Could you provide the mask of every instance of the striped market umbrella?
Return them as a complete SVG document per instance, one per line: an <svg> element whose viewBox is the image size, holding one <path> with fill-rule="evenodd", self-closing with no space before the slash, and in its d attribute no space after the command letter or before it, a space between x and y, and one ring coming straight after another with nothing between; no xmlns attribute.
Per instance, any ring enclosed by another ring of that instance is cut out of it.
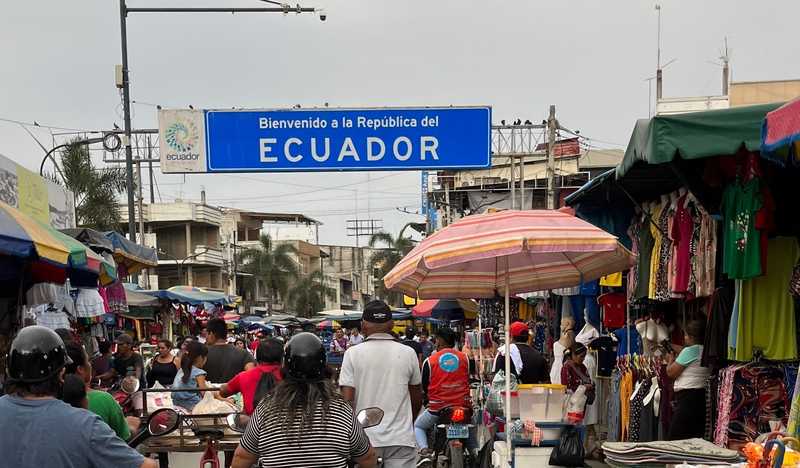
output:
<svg viewBox="0 0 800 468"><path fill-rule="evenodd" d="M788 162L795 165L800 164L800 97L768 113L765 118L762 125L762 139L761 152L763 156L777 161L784 164Z"/></svg>
<svg viewBox="0 0 800 468"><path fill-rule="evenodd" d="M27 259L39 259L47 261L53 264L66 267L70 264L72 250L64 242L57 231L7 204L0 202L0 254ZM86 263L85 257L71 259L82 263Z"/></svg>
<svg viewBox="0 0 800 468"><path fill-rule="evenodd" d="M435 233L424 240L399 262L383 279L387 288L399 290L410 296L425 299L492 298L505 293L512 294L574 286L584 281L595 280L607 274L626 270L632 265L634 257L614 236L578 218L559 211L542 210L506 211L468 216Z"/></svg>
<svg viewBox="0 0 800 468"><path fill-rule="evenodd" d="M510 343L509 330L510 326L509 299L511 294L574 286L583 281L594 280L604 275L630 269L635 259L634 255L618 242L616 237L570 214L554 210L536 210L522 211L509 210L468 216L444 228L422 241L383 278L386 288L399 290L410 296L425 299L454 298L492 298L501 294L505 296L505 343ZM505 356L506 415L510 407L510 351ZM507 431L507 446L511 446L511 431Z"/></svg>
<svg viewBox="0 0 800 468"><path fill-rule="evenodd" d="M25 259L40 260L57 267L77 269L99 273L104 260L85 245L69 236L7 204L0 202L0 255L6 255Z"/></svg>

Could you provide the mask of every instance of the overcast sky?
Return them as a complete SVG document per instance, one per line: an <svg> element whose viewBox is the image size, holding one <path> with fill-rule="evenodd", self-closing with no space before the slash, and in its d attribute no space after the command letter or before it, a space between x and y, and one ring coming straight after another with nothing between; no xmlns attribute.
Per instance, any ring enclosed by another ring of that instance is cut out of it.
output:
<svg viewBox="0 0 800 468"><path fill-rule="evenodd" d="M315 0L302 5L325 8L329 19L322 23L316 15L132 14L127 22L133 100L165 106L199 108L321 106L337 106L491 105L495 121L519 118L539 121L546 117L548 105L556 104L559 121L606 147L623 147L637 118L648 116L648 77L655 75L657 18L653 2L638 0L481 1L449 0ZM121 98L114 84L114 65L121 62L118 5L114 0L47 1L2 1L0 13L0 118L80 129L107 129L122 122ZM800 78L797 38L791 19L800 17L800 1L662 1L663 62L678 59L665 70L664 91L666 97L720 94L721 70L716 64L726 36L730 47L734 81ZM322 242L352 243L345 235L344 219L355 217L357 194L359 217L367 217L367 209L395 234L407 221L421 219L398 212L395 207L419 208L419 172L372 173L369 185L366 173L208 175L156 177L162 201L199 198L200 185L206 188L209 202L255 210L303 212L326 223L321 230ZM19 125L0 121L0 153L35 171L44 153ZM129 6L263 6L257 1L129 0ZM149 128L156 126L156 108L145 104L134 105L134 127ZM32 129L47 147L52 140L48 129Z"/></svg>

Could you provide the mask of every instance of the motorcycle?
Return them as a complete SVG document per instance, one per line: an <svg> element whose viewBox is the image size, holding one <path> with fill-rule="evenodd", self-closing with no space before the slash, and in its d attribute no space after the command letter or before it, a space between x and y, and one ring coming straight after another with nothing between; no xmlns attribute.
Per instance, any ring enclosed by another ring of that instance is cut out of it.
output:
<svg viewBox="0 0 800 468"><path fill-rule="evenodd" d="M141 385L139 380L135 376L129 375L120 380L120 381L109 389L109 393L113 396L122 409L125 416L135 416L139 415L134 400L134 396L139 390Z"/></svg>
<svg viewBox="0 0 800 468"><path fill-rule="evenodd" d="M434 430L432 447L433 451L432 457L420 461L418 467L438 468L441 456L444 467L453 468L460 468L474 466L473 454L467 446L467 441L470 437L470 431L475 427L471 422L474 410L469 406L450 406L442 409L439 413L439 420Z"/></svg>
<svg viewBox="0 0 800 468"><path fill-rule="evenodd" d="M181 423L181 417L175 410L168 408L162 408L151 413L142 429L127 442L129 446L135 448L143 442L151 437L158 436L162 436L170 433L177 429Z"/></svg>

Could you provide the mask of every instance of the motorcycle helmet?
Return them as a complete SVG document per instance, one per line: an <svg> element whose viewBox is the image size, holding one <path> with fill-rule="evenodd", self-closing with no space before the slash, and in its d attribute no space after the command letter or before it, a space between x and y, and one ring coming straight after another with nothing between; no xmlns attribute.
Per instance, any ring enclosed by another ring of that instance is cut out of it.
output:
<svg viewBox="0 0 800 468"><path fill-rule="evenodd" d="M14 381L26 383L38 383L46 381L55 375L63 368L72 362L68 355L63 341L54 331L42 326L30 326L22 329L12 342L8 358L8 376Z"/></svg>
<svg viewBox="0 0 800 468"><path fill-rule="evenodd" d="M321 341L315 334L304 332L296 335L289 340L285 350L285 365L287 373L290 377L301 380L319 380L324 377L326 364L326 355L324 347Z"/></svg>

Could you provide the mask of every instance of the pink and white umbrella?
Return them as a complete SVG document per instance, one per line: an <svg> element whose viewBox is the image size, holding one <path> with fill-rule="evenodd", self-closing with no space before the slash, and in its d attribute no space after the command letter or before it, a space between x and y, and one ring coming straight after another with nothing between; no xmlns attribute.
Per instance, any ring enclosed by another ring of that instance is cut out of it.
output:
<svg viewBox="0 0 800 468"><path fill-rule="evenodd" d="M590 281L605 275L629 269L635 261L635 256L619 242L616 237L568 213L553 210L507 211L468 216L446 227L425 239L403 258L384 278L386 288L402 290L407 295L424 299L453 298L492 298L505 293L505 342L509 344L509 298L511 294L575 286L582 281ZM510 352L505 352L506 414L510 413ZM507 446L511 448L510 431L507 431Z"/></svg>
<svg viewBox="0 0 800 468"><path fill-rule="evenodd" d="M503 293L507 287L510 294L552 289L577 285L582 281L591 281L607 274L626 270L633 264L634 256L614 236L574 216L563 212L546 210L508 211L468 216L426 238L398 263L384 278L385 287L399 290L410 296L425 299L454 298L491 298Z"/></svg>

